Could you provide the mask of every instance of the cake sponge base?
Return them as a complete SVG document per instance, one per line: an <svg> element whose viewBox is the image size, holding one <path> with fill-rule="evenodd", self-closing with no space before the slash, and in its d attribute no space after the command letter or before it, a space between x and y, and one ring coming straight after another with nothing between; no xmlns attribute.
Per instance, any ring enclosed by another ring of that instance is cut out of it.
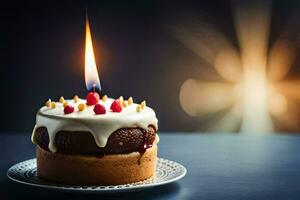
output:
<svg viewBox="0 0 300 200"><path fill-rule="evenodd" d="M95 155L74 155L54 153L44 150L37 145L36 151L37 163L37 173L39 178L70 185L76 185L80 186L87 185L114 185L131 183L141 181L153 177L155 173L157 156L157 145L154 143L152 147L146 150L146 152L142 155L138 152L134 152L126 154L106 155L102 157L98 157Z"/></svg>

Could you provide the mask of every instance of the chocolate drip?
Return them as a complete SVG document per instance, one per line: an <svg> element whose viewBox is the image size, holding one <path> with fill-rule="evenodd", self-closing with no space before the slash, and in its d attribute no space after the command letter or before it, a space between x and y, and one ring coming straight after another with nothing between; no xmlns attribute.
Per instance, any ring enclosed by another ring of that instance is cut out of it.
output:
<svg viewBox="0 0 300 200"><path fill-rule="evenodd" d="M140 159L138 160L138 164L140 164L140 161L142 157L148 148L151 148L153 145L153 143L149 143L147 140L147 131L143 129L142 128L143 137L143 141L140 147L139 146L139 150L138 150L140 154Z"/></svg>

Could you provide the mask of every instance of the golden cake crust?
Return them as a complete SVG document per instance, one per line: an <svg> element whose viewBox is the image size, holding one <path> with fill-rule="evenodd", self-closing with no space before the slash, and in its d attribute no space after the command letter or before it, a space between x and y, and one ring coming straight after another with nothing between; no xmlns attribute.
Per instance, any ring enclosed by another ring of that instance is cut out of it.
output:
<svg viewBox="0 0 300 200"><path fill-rule="evenodd" d="M123 184L141 181L150 178L155 174L157 155L157 146L154 142L152 147L146 150L144 154L140 154L139 152L134 152L126 154L105 155L102 157L95 155L73 155L54 153L44 150L37 145L36 152L38 177L60 183L72 185L114 185Z"/></svg>

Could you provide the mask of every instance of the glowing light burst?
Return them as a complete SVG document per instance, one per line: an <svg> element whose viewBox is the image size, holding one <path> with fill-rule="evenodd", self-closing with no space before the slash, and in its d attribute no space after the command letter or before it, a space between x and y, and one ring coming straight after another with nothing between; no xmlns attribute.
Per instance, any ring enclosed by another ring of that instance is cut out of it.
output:
<svg viewBox="0 0 300 200"><path fill-rule="evenodd" d="M176 29L176 36L183 44L194 52L204 60L221 77L222 81L205 81L192 78L188 79L182 84L179 95L180 103L184 111L189 115L193 117L197 117L226 110L227 112L222 119L212 122L209 129L214 130L230 131L238 129L242 132L255 133L269 133L274 131L274 120L292 128L297 126L297 121L295 117L295 112L291 112L293 108L290 102L294 99L300 99L299 84L294 81L285 81L286 76L290 69L295 57L295 52L290 44L286 41L277 39L269 50L268 48L270 21L270 10L268 5L260 5L257 7L239 7L235 10L234 21L239 44L239 48L234 47L224 35L208 24L199 24L196 32L183 27Z"/></svg>

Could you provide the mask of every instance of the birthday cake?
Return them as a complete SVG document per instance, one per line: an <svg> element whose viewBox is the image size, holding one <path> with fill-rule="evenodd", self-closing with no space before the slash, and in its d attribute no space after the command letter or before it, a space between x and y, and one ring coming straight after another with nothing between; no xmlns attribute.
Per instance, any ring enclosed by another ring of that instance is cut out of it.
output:
<svg viewBox="0 0 300 200"><path fill-rule="evenodd" d="M36 116L36 123L32 135L32 142L36 145L37 173L39 178L61 183L75 185L111 185L131 183L144 180L153 177L155 173L157 154L157 144L159 140L157 133L158 127L158 122L154 110L147 106L145 101L139 104L134 103L132 97L125 101L122 96L118 99L107 98L106 94L101 100L97 94L91 92L86 99L81 99L76 96L70 100L64 100L62 96L57 103L48 99L45 106L41 107Z"/></svg>

